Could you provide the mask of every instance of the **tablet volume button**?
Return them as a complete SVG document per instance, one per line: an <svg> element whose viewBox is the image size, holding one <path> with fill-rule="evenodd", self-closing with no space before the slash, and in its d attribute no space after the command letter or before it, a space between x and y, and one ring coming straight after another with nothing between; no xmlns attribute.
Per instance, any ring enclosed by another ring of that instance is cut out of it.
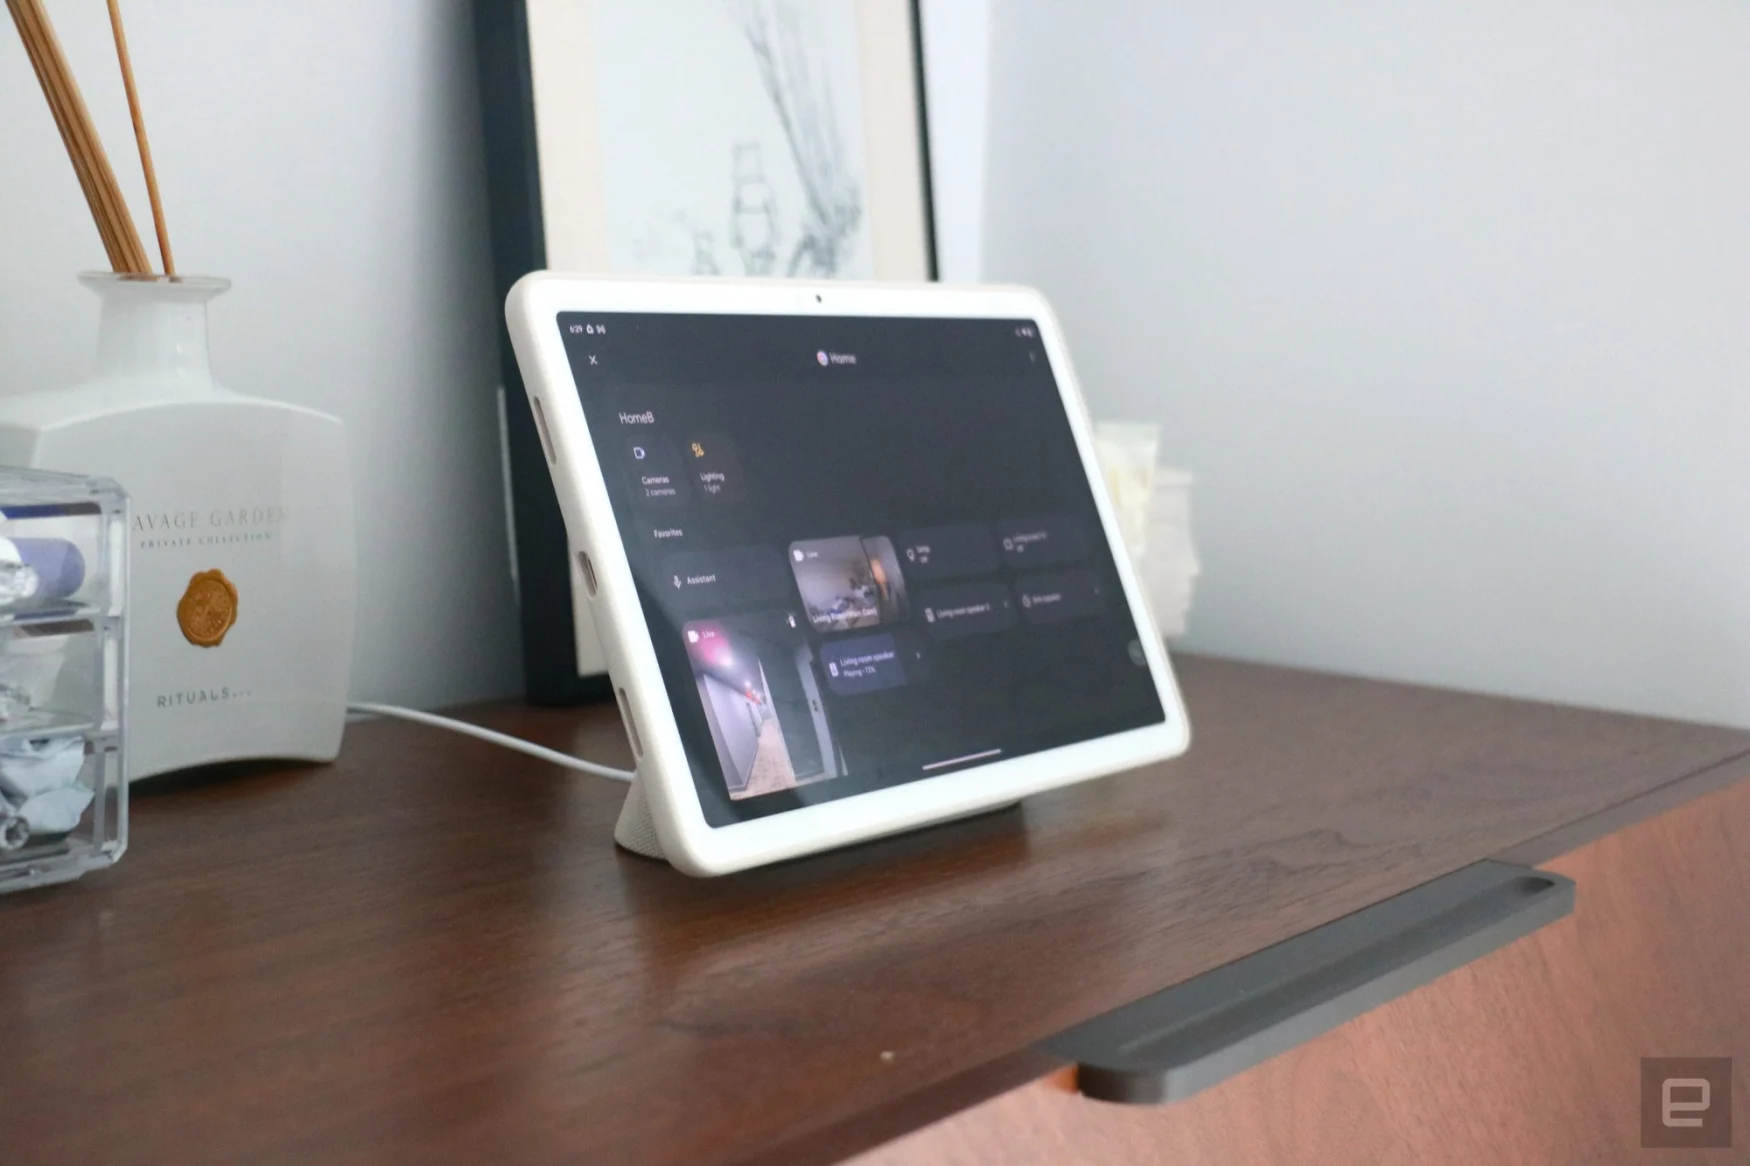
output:
<svg viewBox="0 0 1750 1166"><path fill-rule="evenodd" d="M592 599L597 595L597 582L591 561L587 553L580 550L577 554L580 570L585 584L588 597Z"/></svg>
<svg viewBox="0 0 1750 1166"><path fill-rule="evenodd" d="M624 726L635 757L641 760L642 756L642 749L640 737L627 695L623 687L616 687L616 695Z"/></svg>
<svg viewBox="0 0 1750 1166"><path fill-rule="evenodd" d="M534 418L544 453L550 463L556 463L556 459L543 409L539 398L531 396L530 400Z"/></svg>

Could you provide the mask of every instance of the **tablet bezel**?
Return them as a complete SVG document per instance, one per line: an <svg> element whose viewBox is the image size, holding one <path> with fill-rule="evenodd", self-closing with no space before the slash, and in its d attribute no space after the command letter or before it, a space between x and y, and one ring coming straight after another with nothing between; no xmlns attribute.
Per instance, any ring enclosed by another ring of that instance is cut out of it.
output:
<svg viewBox="0 0 1750 1166"><path fill-rule="evenodd" d="M505 316L537 419L571 544L590 561L596 587L589 604L637 750L639 780L666 857L686 874L715 875L852 843L1007 804L1025 796L1176 756L1189 745L1188 723L1171 667L1123 546L1095 455L1090 426L1057 320L1041 294L1023 287L575 276L538 271L519 280L507 298ZM1007 319L1036 321L1113 560L1165 715L1161 723L715 828L707 824L584 412L557 318L564 312Z"/></svg>

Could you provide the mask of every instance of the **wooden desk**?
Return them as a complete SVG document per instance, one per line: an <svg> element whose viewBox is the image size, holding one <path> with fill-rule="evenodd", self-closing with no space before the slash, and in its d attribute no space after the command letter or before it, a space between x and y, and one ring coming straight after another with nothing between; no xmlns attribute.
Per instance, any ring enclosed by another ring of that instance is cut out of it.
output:
<svg viewBox="0 0 1750 1166"><path fill-rule="evenodd" d="M1194 658L1180 659L1196 742L1182 761L1030 800L1019 809L726 879L699 882L611 847L621 788L445 733L391 722L352 726L341 762L322 768L243 767L137 789L131 851L117 868L61 888L0 898L0 1125L9 1162L808 1162L873 1150L888 1160L1106 1160L1106 1150L1143 1160L1168 1143L1212 1161L1295 1161L1293 1132L1315 1118L1357 1131L1388 1109L1391 1080L1438 1046L1391 1043L1423 1028L1513 1061L1515 1013L1504 995L1442 993L1469 968L1181 1105L1139 1111L1073 1097L1037 1040L1487 856L1535 862L1573 851L1580 913L1484 961L1514 960L1496 993L1552 989L1530 950L1548 935L1610 925L1617 964L1588 949L1595 979L1559 986L1574 999L1569 1037L1629 1006L1609 982L1612 965L1642 976L1652 944L1684 945L1718 999L1693 1001L1673 1040L1705 1028L1710 1048L1668 1047L1655 1016L1625 1022L1597 1058L1740 1053L1740 1092L1750 1069L1743 891L1750 883L1750 733ZM630 762L613 710L475 709L476 720L612 763ZM1222 1105L1293 1111L1243 1143L1203 1101L1250 1088ZM1353 1042L1358 1074L1309 1087L1303 1056L1332 1041ZM1144 1125L1136 1146L1072 1128L1082 1122ZM1582 1145L1590 1132L1558 1126L1548 1143ZM1735 878L1737 899L1691 897ZM992 1128L1046 1141L989 1143ZM1487 1114L1514 1111L1499 1091Z"/></svg>

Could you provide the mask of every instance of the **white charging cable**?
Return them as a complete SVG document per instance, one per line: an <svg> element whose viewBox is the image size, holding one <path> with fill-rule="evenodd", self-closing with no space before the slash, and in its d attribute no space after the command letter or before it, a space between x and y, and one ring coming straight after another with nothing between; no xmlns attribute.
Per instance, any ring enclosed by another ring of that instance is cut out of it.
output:
<svg viewBox="0 0 1750 1166"><path fill-rule="evenodd" d="M403 707L370 703L348 703L347 708L352 712L400 719L463 734L535 757L553 764L617 781L632 782L634 773L582 760L569 755L519 738L454 719Z"/></svg>

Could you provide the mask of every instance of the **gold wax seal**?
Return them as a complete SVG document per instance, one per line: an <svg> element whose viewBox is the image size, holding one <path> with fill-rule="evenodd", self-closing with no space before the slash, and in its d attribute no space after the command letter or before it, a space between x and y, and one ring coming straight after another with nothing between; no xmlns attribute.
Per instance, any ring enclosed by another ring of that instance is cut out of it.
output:
<svg viewBox="0 0 1750 1166"><path fill-rule="evenodd" d="M238 593L236 588L220 570L214 569L197 573L192 577L177 607L177 619L181 630L188 642L201 647L214 647L220 645L228 631L235 624L238 610Z"/></svg>

